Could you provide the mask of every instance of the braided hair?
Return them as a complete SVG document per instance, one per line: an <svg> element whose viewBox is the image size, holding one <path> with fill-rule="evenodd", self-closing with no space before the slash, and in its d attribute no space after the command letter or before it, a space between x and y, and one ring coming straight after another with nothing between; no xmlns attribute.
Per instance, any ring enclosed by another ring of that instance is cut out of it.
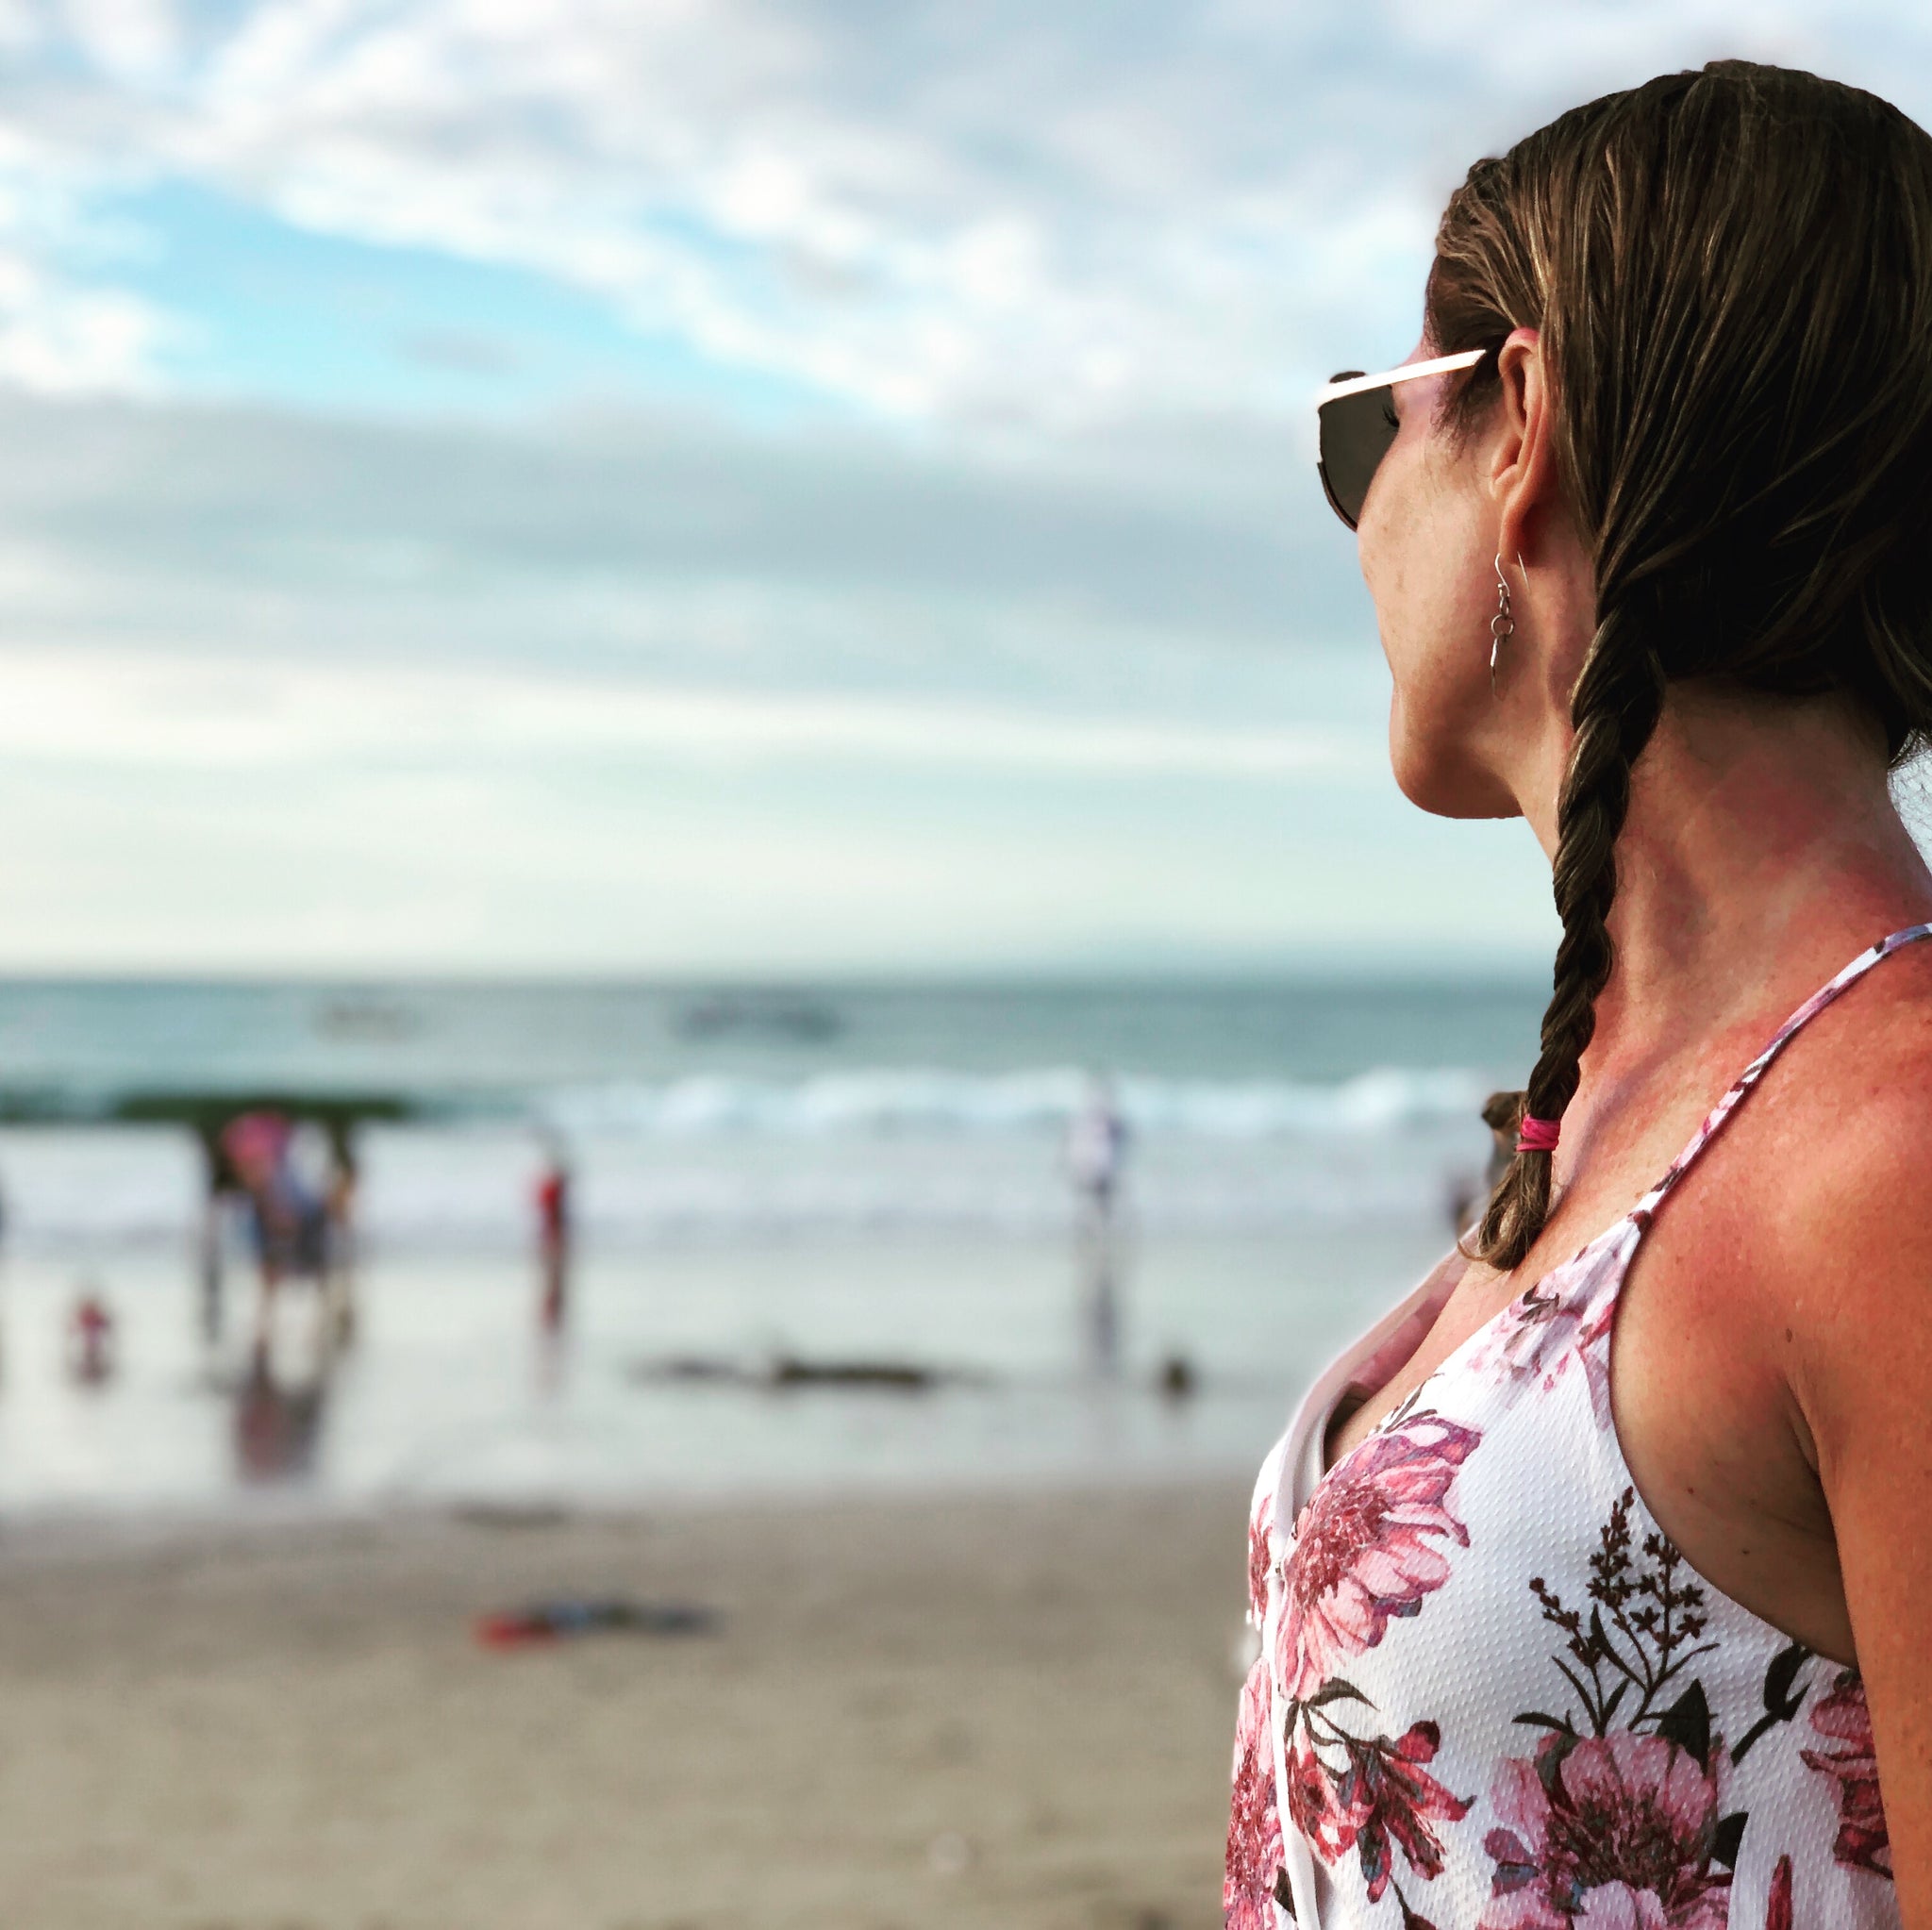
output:
<svg viewBox="0 0 1932 1930"><path fill-rule="evenodd" d="M1574 1096L1615 957L1609 923L1632 780L1674 682L1690 679L1794 696L1840 691L1876 721L1897 763L1932 735L1932 139L1874 95L1796 71L1722 61L1588 104L1472 170L1443 214L1428 291L1427 334L1440 352L1499 347L1514 327L1538 328L1555 407L1558 485L1592 556L1597 624L1571 698L1573 742L1559 795L1553 890L1562 928L1538 1058L1515 1111L1559 1120ZM1518 1151L1496 1187L1468 1251L1505 1271L1526 1256L1551 1211L1552 1154ZM1496 358L1489 356L1445 403L1455 427L1472 428L1497 399Z"/></svg>

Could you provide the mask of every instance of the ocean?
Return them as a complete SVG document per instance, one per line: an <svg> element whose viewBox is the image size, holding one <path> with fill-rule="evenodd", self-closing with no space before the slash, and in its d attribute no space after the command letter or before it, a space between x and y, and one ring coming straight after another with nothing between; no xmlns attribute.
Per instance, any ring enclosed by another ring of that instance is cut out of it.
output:
<svg viewBox="0 0 1932 1930"><path fill-rule="evenodd" d="M133 1515L439 1505L525 1508L760 1489L1196 1476L1253 1465L1320 1360L1445 1247L1453 1198L1482 1168L1481 1098L1528 1066L1541 1001L1535 984L1362 976L1273 981L787 986L4 983L0 1004L0 1508ZM224 1223L225 1320L212 1339L201 1320L204 1157L189 1122L261 1101L358 1110L355 1336L337 1347L314 1295L285 1289L261 1326L243 1229ZM1101 1077L1127 1131L1118 1207L1103 1239L1067 1175L1067 1133ZM535 1185L548 1158L570 1165L575 1213L567 1320L541 1327ZM112 1372L96 1385L73 1377L73 1307L87 1296L112 1317ZM871 1384L826 1383L818 1368L891 1368ZM1100 1278L1118 1337L1109 1350L1095 1325Z"/></svg>

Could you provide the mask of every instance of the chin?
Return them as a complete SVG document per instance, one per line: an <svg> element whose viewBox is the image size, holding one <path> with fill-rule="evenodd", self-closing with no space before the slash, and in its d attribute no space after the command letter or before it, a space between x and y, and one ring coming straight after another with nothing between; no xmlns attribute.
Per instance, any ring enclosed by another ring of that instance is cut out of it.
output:
<svg viewBox="0 0 1932 1930"><path fill-rule="evenodd" d="M1408 801L1431 815L1462 820L1512 818L1521 815L1518 803L1495 776L1455 745L1423 740L1404 727L1399 703L1391 708L1390 740L1391 770L1399 790Z"/></svg>

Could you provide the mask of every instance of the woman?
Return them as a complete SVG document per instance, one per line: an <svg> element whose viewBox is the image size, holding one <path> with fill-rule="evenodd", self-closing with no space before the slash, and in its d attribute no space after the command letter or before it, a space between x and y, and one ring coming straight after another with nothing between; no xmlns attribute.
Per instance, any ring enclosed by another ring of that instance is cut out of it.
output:
<svg viewBox="0 0 1932 1930"><path fill-rule="evenodd" d="M1320 1380L1261 1473L1251 1531L1251 1585L1263 1649L1242 1696L1225 1902L1228 1924L1412 1930L1838 1930L1932 1923L1932 879L1891 807L1888 773L1932 732L1932 140L1882 101L1807 75L1726 62L1590 104L1473 170L1442 218L1418 354L1394 374L1331 385L1323 412L1324 480L1357 540L1393 679L1391 758L1406 795L1442 816L1524 816L1551 858L1563 940L1509 1169L1459 1251Z"/></svg>

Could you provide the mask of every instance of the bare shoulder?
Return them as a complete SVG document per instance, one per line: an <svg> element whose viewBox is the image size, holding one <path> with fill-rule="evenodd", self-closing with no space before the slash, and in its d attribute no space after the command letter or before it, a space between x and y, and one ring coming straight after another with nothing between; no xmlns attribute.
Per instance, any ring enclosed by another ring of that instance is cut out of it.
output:
<svg viewBox="0 0 1932 1930"><path fill-rule="evenodd" d="M1932 1404L1932 940L1883 959L1809 1020L1700 1160L1639 1280L1633 1332L1655 1339L1645 1364L1682 1396L1690 1392L1673 1362L1756 1406L1767 1421L1781 1412L1806 1459L1818 1467L1812 1438L1830 1431L1836 1416L1872 1413L1874 1395Z"/></svg>
<svg viewBox="0 0 1932 1930"><path fill-rule="evenodd" d="M1932 1394L1932 940L1882 962L1817 1019L1763 1090L1761 1126L1729 1168L1743 1225L1737 1249L1751 1261L1741 1272L1757 1318L1770 1326L1807 1419L1829 1428L1835 1412L1884 1393L1922 1401Z"/></svg>
<svg viewBox="0 0 1932 1930"><path fill-rule="evenodd" d="M1857 981L1835 1006L1819 1013L1807 1034L1795 1040L1789 1066L1772 1076L1765 1097L1774 1143L1758 1171L1758 1188L1780 1203L1773 1221L1790 1220L1793 1233L1829 1233L1833 1247L1847 1239L1869 1242L1882 1227L1932 1230L1928 1193L1909 1182L1932 1179L1932 940L1886 959Z"/></svg>
<svg viewBox="0 0 1932 1930"><path fill-rule="evenodd" d="M1848 1647L1862 1675L1899 1876L1925 1849L1921 1821L1932 1811L1932 1653L1923 1641L1924 1606L1932 1589L1932 1544L1917 1528L1932 1476L1932 1431L1924 1424L1932 1393L1932 946L1918 944L1875 971L1822 1020L1841 1019L1792 1064L1775 1163L1751 1190L1763 1224L1750 1250L1758 1260L1757 1339L1772 1350L1794 1441L1809 1459L1827 1521ZM1807 1551L1798 1542L1789 1569L1803 1579Z"/></svg>

